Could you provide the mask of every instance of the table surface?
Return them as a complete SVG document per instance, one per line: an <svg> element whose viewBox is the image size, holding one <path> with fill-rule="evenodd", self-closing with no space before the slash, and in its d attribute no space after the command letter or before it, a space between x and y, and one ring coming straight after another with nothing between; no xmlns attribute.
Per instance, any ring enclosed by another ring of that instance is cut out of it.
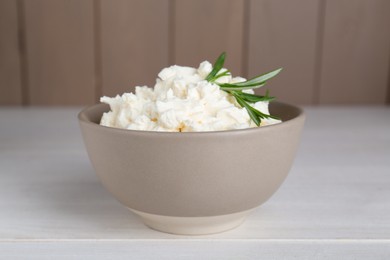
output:
<svg viewBox="0 0 390 260"><path fill-rule="evenodd" d="M179 258L200 259L276 259L390 259L390 107L357 107L306 107L307 119L297 157L287 179L273 197L254 212L243 225L234 230L219 234L203 236L181 236L162 233L147 228L131 213L104 190L94 173L84 148L76 117L79 108L0 108L0 259L84 259L88 256L94 259L105 259L115 257L126 259L170 259Z"/></svg>

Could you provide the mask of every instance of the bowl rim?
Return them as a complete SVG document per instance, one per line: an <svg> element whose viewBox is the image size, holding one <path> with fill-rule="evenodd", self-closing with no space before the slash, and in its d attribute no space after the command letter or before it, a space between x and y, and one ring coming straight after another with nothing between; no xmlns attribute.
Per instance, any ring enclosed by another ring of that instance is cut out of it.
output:
<svg viewBox="0 0 390 260"><path fill-rule="evenodd" d="M86 124L102 130L119 133L126 134L150 135L167 136L208 136L217 135L219 136L224 135L239 134L252 132L265 131L269 130L272 128L276 129L282 127L293 124L297 121L306 118L304 111L301 107L284 102L272 101L273 104L290 106L297 110L298 114L294 117L280 123L258 127L225 130L213 131L176 132L160 131L138 130L118 128L105 126L99 124L91 121L86 118L85 114L90 111L102 106L107 106L107 104L101 103L86 106L79 112L77 116L80 123Z"/></svg>

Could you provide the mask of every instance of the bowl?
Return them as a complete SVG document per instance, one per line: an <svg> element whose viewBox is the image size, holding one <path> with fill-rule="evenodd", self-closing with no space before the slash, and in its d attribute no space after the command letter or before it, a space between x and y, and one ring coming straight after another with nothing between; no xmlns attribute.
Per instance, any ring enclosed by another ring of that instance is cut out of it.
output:
<svg viewBox="0 0 390 260"><path fill-rule="evenodd" d="M109 111L109 106L104 104L89 106L81 111L78 117L87 152L94 168L104 187L118 200L141 218L145 225L153 229L174 234L196 235L216 233L228 230L240 225L251 211L269 199L280 186L286 177L294 160L305 118L303 111L298 107L283 103L273 102L269 105L271 113L282 118L282 123L261 127L237 130L206 132L160 132L129 130L107 127L99 125L102 114Z"/></svg>

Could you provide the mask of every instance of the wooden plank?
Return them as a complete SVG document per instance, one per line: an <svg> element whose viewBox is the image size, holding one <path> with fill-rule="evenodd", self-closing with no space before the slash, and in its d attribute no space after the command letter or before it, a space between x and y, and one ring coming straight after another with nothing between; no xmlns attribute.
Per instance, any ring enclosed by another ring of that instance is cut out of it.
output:
<svg viewBox="0 0 390 260"><path fill-rule="evenodd" d="M36 105L76 105L92 103L95 101L94 45L93 38L93 11L92 0L79 1L77 0L37 0L33 1L25 1L28 75L31 104Z"/></svg>
<svg viewBox="0 0 390 260"><path fill-rule="evenodd" d="M0 3L0 94L0 105L20 105L22 102L21 78L19 50L18 35L18 23L17 2L14 0L1 0Z"/></svg>
<svg viewBox="0 0 390 260"><path fill-rule="evenodd" d="M174 19L174 62L177 64L198 67L200 62L204 60L208 60L212 62L225 50L228 56L226 63L226 67L230 69L234 75L243 75L245 72L243 68L244 64L243 50L244 28L244 0L201 0L197 1L185 0L175 1Z"/></svg>
<svg viewBox="0 0 390 260"><path fill-rule="evenodd" d="M322 243L328 239L344 245L346 241L362 243L374 243L384 239L390 242L390 162L389 157L390 107L355 107L306 107L307 119L299 151L288 177L278 191L264 204L254 211L242 225L234 230L216 235L191 237L196 240L233 241L240 243L249 243L253 241L269 241L281 244L284 240ZM9 241L16 244L24 240L32 242L57 241L79 242L121 240L129 243L146 242L151 244L155 241L178 239L188 241L190 237L167 234L151 230L142 224L140 220L103 188L90 163L82 141L76 116L79 109L61 108L24 108L0 109L0 242ZM267 164L259 166L266 169Z"/></svg>
<svg viewBox="0 0 390 260"><path fill-rule="evenodd" d="M249 45L248 55L249 67L249 76L252 77L258 74L270 71L279 67L285 68L276 78L269 82L270 93L278 98L278 100L301 104L313 104L316 46L316 38L318 18L319 0L298 0L294 1L274 0L250 0Z"/></svg>
<svg viewBox="0 0 390 260"><path fill-rule="evenodd" d="M169 24L169 4L168 0L159 1L149 0L140 1L136 0L129 1L125 0L118 0L114 1L106 0L101 0L101 26L102 48L103 94L112 96L118 94L133 91L135 85L143 85L154 86L158 72L164 67L168 66L168 46L169 36L168 32Z"/></svg>
<svg viewBox="0 0 390 260"><path fill-rule="evenodd" d="M322 57L323 61L322 68L320 95L319 97L322 104L360 104L364 103L371 104L385 104L388 82L390 47L390 35L389 31L390 19L390 1L386 0L374 0L370 1L362 0L328 0L326 8L326 14L324 36L324 45Z"/></svg>
<svg viewBox="0 0 390 260"><path fill-rule="evenodd" d="M346 260L387 259L390 254L390 241L376 240L357 241L344 239L324 240L300 240L286 239L270 240L260 239L240 240L216 239L214 235L203 238L173 236L169 239L163 239L113 240L86 239L79 241L75 240L71 241L24 241L0 242L0 256L4 259L13 259L66 260L70 259L75 260L93 259L95 260L118 259L168 259L172 260L185 259L189 260L210 259L253 259L272 260L277 259L292 260L299 259L303 260L314 259L341 259Z"/></svg>

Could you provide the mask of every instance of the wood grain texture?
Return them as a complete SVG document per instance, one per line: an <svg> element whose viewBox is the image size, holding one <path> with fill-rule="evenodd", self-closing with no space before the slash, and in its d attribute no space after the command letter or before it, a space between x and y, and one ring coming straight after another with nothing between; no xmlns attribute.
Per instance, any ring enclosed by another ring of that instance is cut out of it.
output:
<svg viewBox="0 0 390 260"><path fill-rule="evenodd" d="M207 236L177 236L154 231L144 226L140 220L103 188L93 170L84 147L76 117L80 109L36 108L18 108L0 109L0 248L3 241L15 243L44 241L53 245L62 240L81 244L96 241L106 242L122 240L131 243L144 242L153 245L153 241L166 240L183 241L211 239L215 241L237 241L237 246L254 241L268 241L275 244L302 240L305 245L312 242L328 240L343 244L347 241L368 244L383 240L390 241L390 162L389 157L390 107L309 107L305 109L307 118L300 148L291 171L281 187L267 202L254 211L240 227L228 232Z"/></svg>
<svg viewBox="0 0 390 260"><path fill-rule="evenodd" d="M104 241L100 240L82 241L59 241L51 242L47 241L33 242L28 241L12 242L0 242L0 257L7 259L27 259L42 260L74 260L78 259L82 260L89 259L99 260L116 259L140 259L185 260L214 259L221 260L225 259L266 260L282 259L287 260L326 260L331 259L354 260L365 260L369 259L380 260L386 260L390 254L390 241L381 241L317 240L305 240L301 241L287 240L216 240L211 237L199 239L195 237L182 239L175 237L177 239L143 240L112 240Z"/></svg>
<svg viewBox="0 0 390 260"><path fill-rule="evenodd" d="M197 67L201 61L206 60L213 62L223 51L227 51L227 59L225 65L232 71L233 75L243 75L245 72L243 68L244 59L243 54L244 30L244 0L212 0L214 1L204 0L194 1L186 0L175 1L174 14L174 36L175 40L173 45L174 51L174 60L175 64Z"/></svg>
<svg viewBox="0 0 390 260"><path fill-rule="evenodd" d="M279 100L302 104L383 104L390 101L390 0L297 0L293 1L273 0L117 0L113 1L107 0L0 0L0 105L30 104L35 105L65 105L94 103L102 93L110 96L133 90L136 85L154 85L157 73L164 67L174 64L196 66L204 59L212 61L223 51L227 51L226 67L230 68L234 75L253 76L281 66L285 69L278 77L269 82L267 87Z"/></svg>
<svg viewBox="0 0 390 260"><path fill-rule="evenodd" d="M0 105L20 105L22 101L21 74L19 51L18 34L18 23L17 2L14 0L0 0Z"/></svg>
<svg viewBox="0 0 390 260"><path fill-rule="evenodd" d="M25 12L27 47L27 52L28 82L30 94L30 103L33 105L63 105L86 104L93 103L95 99L94 47L93 26L93 11L92 0L35 0L33 1L25 1Z"/></svg>
<svg viewBox="0 0 390 260"><path fill-rule="evenodd" d="M277 77L268 83L271 94L282 101L301 104L313 104L316 44L319 4L319 0L298 0L294 1L274 0L250 0L250 6L249 41L248 46L249 76L252 77L265 72L281 67L285 68Z"/></svg>
<svg viewBox="0 0 390 260"><path fill-rule="evenodd" d="M168 66L169 16L169 4L168 0L157 1L151 0L118 0L114 1L106 0L101 0L101 29L102 51L103 94L111 96L125 92L133 92L136 85L143 85L154 86L158 72L164 67Z"/></svg>
<svg viewBox="0 0 390 260"><path fill-rule="evenodd" d="M240 227L224 233L205 236L180 236L162 233L149 229L134 215L103 188L93 170L85 150L76 118L80 108L0 108L0 259L119 259L184 259L289 259L387 259L390 253L390 164L389 157L390 107L309 107L305 109L307 119L301 145L293 167L284 183L270 200L254 211ZM367 120L361 125L361 118Z"/></svg>
<svg viewBox="0 0 390 260"><path fill-rule="evenodd" d="M326 10L322 59L322 69L319 99L321 104L381 104L385 103L388 85L389 76L390 38L389 28L390 22L390 1L386 0L374 0L370 1L362 0L327 0Z"/></svg>

